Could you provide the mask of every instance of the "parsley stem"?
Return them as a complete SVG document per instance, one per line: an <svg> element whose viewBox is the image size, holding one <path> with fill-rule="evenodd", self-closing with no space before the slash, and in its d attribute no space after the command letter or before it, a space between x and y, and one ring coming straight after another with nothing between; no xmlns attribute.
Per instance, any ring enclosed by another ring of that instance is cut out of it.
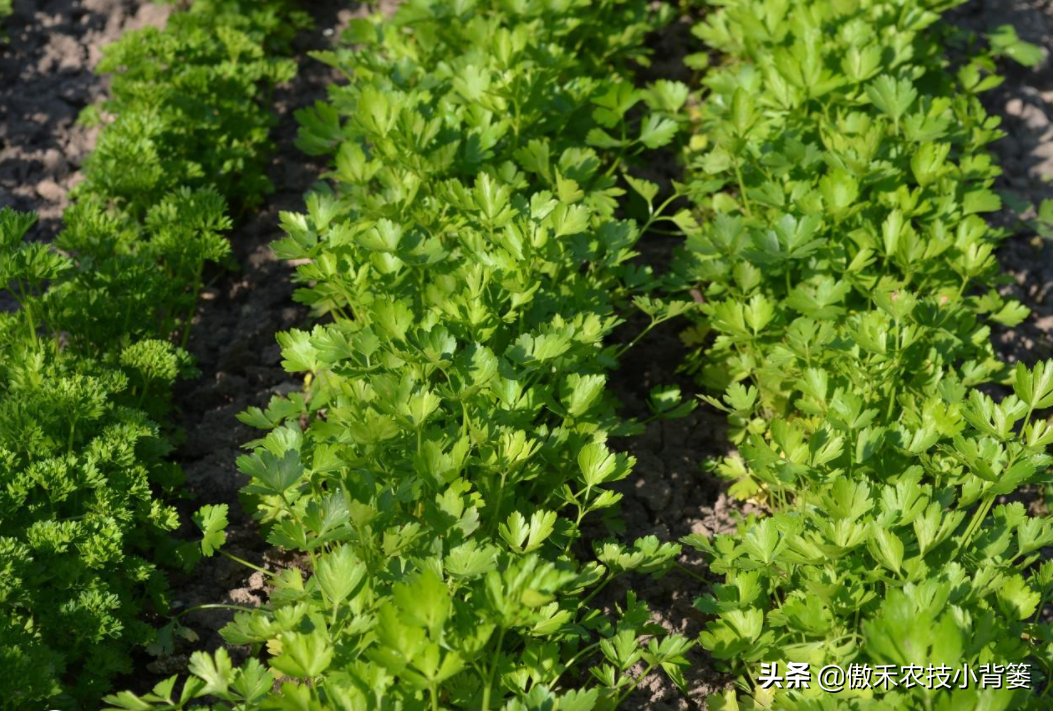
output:
<svg viewBox="0 0 1053 711"><path fill-rule="evenodd" d="M226 609L251 613L259 611L258 609L245 606L219 603L208 603L190 607L179 612L174 615L172 619L178 619L185 615L198 611L212 609Z"/></svg>
<svg viewBox="0 0 1053 711"><path fill-rule="evenodd" d="M648 233L662 235L662 236L679 237L683 236L683 232L679 230L667 230L651 227L648 229ZM655 222L663 221L661 220L656 220ZM661 219L667 219L666 217Z"/></svg>
<svg viewBox="0 0 1053 711"><path fill-rule="evenodd" d="M221 549L217 551L229 559L251 569L273 578L278 576L273 572L251 563L241 558Z"/></svg>
<svg viewBox="0 0 1053 711"><path fill-rule="evenodd" d="M505 631L505 627L500 627L493 661L488 670L487 679L483 692L482 705L482 711L489 711L491 697L494 677L500 657Z"/></svg>
<svg viewBox="0 0 1053 711"><path fill-rule="evenodd" d="M611 574L601 583L594 588L578 605L578 609L584 610L590 601L594 598L613 580L615 576Z"/></svg>
<svg viewBox="0 0 1053 711"><path fill-rule="evenodd" d="M886 414L886 421L891 421L893 414L894 406L896 402L896 393L897 389L895 381L893 381L889 395L889 402Z"/></svg>
<svg viewBox="0 0 1053 711"><path fill-rule="evenodd" d="M660 219L672 219L661 217L668 206L675 200L682 196L679 192L676 191L665 200L656 208L652 211L647 222L643 226L640 230L641 236L647 234L651 229L653 224ZM678 232L674 233L666 233L679 235L681 233Z"/></svg>
<svg viewBox="0 0 1053 711"><path fill-rule="evenodd" d="M956 558L965 546L969 544L981 525L983 520L989 511L995 500L996 494L989 494L983 500L976 510L955 551L954 557Z"/></svg>
<svg viewBox="0 0 1053 711"><path fill-rule="evenodd" d="M507 466L503 466L494 506L493 516L488 527L488 531L492 532L497 525L500 518L507 475Z"/></svg>
<svg viewBox="0 0 1053 711"><path fill-rule="evenodd" d="M36 322L33 317L32 310L29 300L29 296L22 280L17 280L18 288L21 298L16 298L21 308L26 319L27 324L28 334L32 340L34 347L39 346L36 329Z"/></svg>
<svg viewBox="0 0 1053 711"><path fill-rule="evenodd" d="M1047 593L1043 593L1040 599L1040 602L1036 609L1036 611L1032 620L1033 623L1037 623L1040 619L1045 606L1047 602Z"/></svg>
<svg viewBox="0 0 1053 711"><path fill-rule="evenodd" d="M625 345L615 353L614 358L616 360L620 359L623 355L633 347L652 330L663 321L651 319L653 320L627 344Z"/></svg>
<svg viewBox="0 0 1053 711"><path fill-rule="evenodd" d="M595 642L581 650L572 656L567 662L563 664L563 669L550 681L550 687L554 689L557 688L557 681L567 670L573 668L577 661L584 656L594 651L600 647L601 642Z"/></svg>
<svg viewBox="0 0 1053 711"><path fill-rule="evenodd" d="M705 584L709 585L709 581L701 575L693 571L682 564L674 560L673 566L677 568L683 572Z"/></svg>
<svg viewBox="0 0 1053 711"><path fill-rule="evenodd" d="M752 213L750 201L748 197L742 174L738 157L736 156L734 160L734 168L737 181L743 203L744 211L747 217L752 217Z"/></svg>
<svg viewBox="0 0 1053 711"><path fill-rule="evenodd" d="M635 690L637 686L645 680L649 676L656 666L656 662L652 662L638 675L625 691L617 695L614 702L613 707L619 706L625 698Z"/></svg>

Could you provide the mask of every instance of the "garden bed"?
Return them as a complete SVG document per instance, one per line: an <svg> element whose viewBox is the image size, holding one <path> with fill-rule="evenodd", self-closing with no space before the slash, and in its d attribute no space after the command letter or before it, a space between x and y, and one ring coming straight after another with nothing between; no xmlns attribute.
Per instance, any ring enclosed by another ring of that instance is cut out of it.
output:
<svg viewBox="0 0 1053 711"><path fill-rule="evenodd" d="M169 458L183 469L187 480L174 501L183 525L174 534L185 541L195 539L194 513L203 503L228 507L224 552L265 568L265 575L221 556L205 557L192 572L169 571L171 609L184 633L170 650L135 651L135 671L120 678L118 686L142 694L171 674L185 675L192 652L231 649L236 666L252 658L249 645L226 646L218 631L234 619L233 607L266 608L273 587L266 575L289 568L312 575L312 551L285 551L265 541L241 490L252 481L235 462L261 431L236 419L247 407L265 408L272 398L312 390L302 370L284 367L277 334L297 329L342 328L343 311L377 308L372 302L349 299L319 320L293 298L293 269L310 260L278 258L271 244L285 236L279 213L304 213L304 197L330 165L341 137L325 136L330 144L307 155L295 144L301 120L293 114L326 99L328 86L347 84L348 76L307 55L326 48L368 9L350 3L344 10L309 8L316 26L297 35L291 55L299 69L295 79L279 84L270 100L278 121L271 134L275 146L264 169L274 188L259 205L235 209L229 239L235 270L209 265L186 343L201 375L176 382L173 392L174 411L164 427L176 447ZM76 124L77 113L107 96L109 82L91 72L104 47L130 29L164 26L172 7L124 0L51 0L41 3L15 1L14 14L2 23L10 40L0 47L0 206L40 214L31 239L50 242L61 230L68 192L81 181L80 162L94 149L99 129ZM1046 49L1046 59L1034 69L999 61L1007 82L982 96L988 112L1001 117L1008 136L991 146L1004 170L995 187L1036 207L1017 214L1012 196L987 220L1011 233L997 253L1002 269L1013 277L999 292L1028 306L1032 315L1017 326L995 326L993 342L1000 357L1032 366L1053 356L1053 242L1036 235L1037 206L1053 196L1053 44L1053 11L1039 3L974 0L948 17L955 26L980 33L1008 22L1022 38ZM705 466L736 451L729 439L727 415L704 403L685 417L650 421L638 435L611 437L610 450L636 457L632 475L608 487L621 495L618 538L628 543L650 535L664 543L734 534L745 515L771 512L763 497L743 503L728 495L728 483ZM659 575L632 572L615 578L593 604L616 620L629 592L636 592L665 633L694 641L716 617L695 602L724 579L708 568L706 554L687 545ZM689 400L701 388L683 366L692 350L681 340L687 321L675 318L651 330L606 373L606 389L618 403L618 418L644 421L650 417L649 396L655 387L676 385ZM685 689L657 672L625 696L622 709L705 709L705 696L731 688L734 677L699 644L671 664L684 675ZM649 39L659 61L633 75L638 83L674 79L697 89L696 75L682 66L685 57L704 48L683 20ZM668 275L684 237L656 232L643 235L635 262ZM632 171L660 184L665 195L684 175L678 150L659 150ZM609 538L612 531L588 518L581 524L581 541L565 548L587 561L591 547ZM635 310L605 341L623 345L648 328L648 318ZM1041 485L1030 488L1024 497L1035 516L1047 516ZM583 357L576 367L593 375L608 367ZM303 413L301 422L326 422L328 411ZM465 175L436 171L436 179L472 181ZM588 686L584 668L565 687ZM635 129L641 118L632 114L616 119ZM639 215L625 200L616 216ZM360 188L345 174L343 188L353 195ZM169 616L149 614L148 621L159 627ZM347 445L334 434L325 446ZM497 519L487 533L496 542ZM385 220L379 207L369 220ZM706 301L695 289L686 298ZM643 667L634 662L630 677Z"/></svg>

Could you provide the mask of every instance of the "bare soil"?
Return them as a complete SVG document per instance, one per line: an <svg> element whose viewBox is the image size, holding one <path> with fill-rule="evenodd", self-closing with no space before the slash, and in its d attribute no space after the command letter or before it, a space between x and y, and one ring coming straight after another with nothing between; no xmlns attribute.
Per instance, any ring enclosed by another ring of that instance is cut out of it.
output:
<svg viewBox="0 0 1053 711"><path fill-rule="evenodd" d="M52 237L60 228L68 190L79 181L79 165L94 146L97 130L78 126L75 119L85 107L105 97L109 82L91 71L101 57L102 48L119 38L126 31L147 26L163 26L172 6L134 0L14 0L13 13L0 27L0 61L0 207L37 211L41 217L35 235L44 238Z"/></svg>
<svg viewBox="0 0 1053 711"><path fill-rule="evenodd" d="M1044 200L1053 198L1053 32L1053 3L1048 0L973 0L951 14L952 24L970 31L984 33L1006 24L1012 25L1020 37L1042 48L1046 56L1037 68L1027 68L1007 59L1000 61L1000 71L1006 78L1004 84L982 96L989 113L1002 117L1002 128L1008 134L991 148L1004 171L995 188L1003 193L1005 209L991 219L994 225L1009 229L1013 233L998 253L1003 269L1013 280L1002 289L1032 309L1032 315L1017 328L996 328L994 337L997 349L1009 362L1022 361L1028 364L1053 357L1053 241L1041 238L1025 223L1035 217L1035 208ZM1017 216L1010 207L1018 201L1033 206Z"/></svg>
<svg viewBox="0 0 1053 711"><path fill-rule="evenodd" d="M272 134L276 147L267 172L277 190L265 199L263 208L244 217L229 238L240 271L213 273L212 285L203 291L188 346L203 376L178 388L175 397L183 440L174 456L186 473L189 498L181 508L186 523L199 505L225 503L229 508L228 542L223 550L271 571L295 564L294 559L269 545L239 502L238 491L248 482L234 464L246 444L264 434L239 422L235 416L250 406L265 407L272 396L302 389L302 379L290 375L280 366L281 354L274 334L305 323L308 311L293 301L292 267L276 258L269 244L283 236L278 225L280 211L302 211L304 196L325 166L304 155L294 144L298 128L294 112L324 98L326 86L337 79L336 72L307 56L308 52L325 48L353 16L357 4L349 2L348 9L337 11L335 4L310 8L317 25L296 40L296 58L300 68L294 81L277 88L274 109L281 121ZM176 610L217 603L253 607L267 600L264 575L222 556L205 559L189 576L176 571L170 573ZM168 675L185 670L189 653L202 648L211 651L224 644L218 632L235 614L229 609L207 609L189 613L180 620L201 638L187 643L172 656L147 661L145 668L157 677L141 681L152 683ZM248 653L248 649L231 650L236 659ZM190 538L195 535L187 522L182 532Z"/></svg>
<svg viewBox="0 0 1053 711"><path fill-rule="evenodd" d="M613 443L637 459L633 474L617 487L624 496L622 502L623 540L630 542L642 536L653 535L663 542L676 542L692 532L706 536L733 531L741 514L741 503L727 497L724 484L703 468L707 460L724 456L729 451L724 415L702 405L686 418L651 422L643 434ZM707 590L710 576L703 556L685 545L676 567L660 579L639 575L618 579L602 597L609 610L624 602L630 589L648 603L655 618L666 629L696 641L706 618L692 603ZM691 378L678 370L688 354L678 335L687 323L678 321L664 324L645 336L623 359L619 370L611 376L611 387L622 404L622 415L645 421L651 414L647 404L652 387L675 384L687 398L698 390ZM660 671L643 682L621 707L628 710L679 711L703 709L706 695L724 687L730 680L720 673L704 650L697 645L687 656L691 666L684 672L688 687L687 697ZM643 257L657 269L665 269L678 240L651 234L641 246ZM633 318L622 328L629 339L646 326L646 318Z"/></svg>

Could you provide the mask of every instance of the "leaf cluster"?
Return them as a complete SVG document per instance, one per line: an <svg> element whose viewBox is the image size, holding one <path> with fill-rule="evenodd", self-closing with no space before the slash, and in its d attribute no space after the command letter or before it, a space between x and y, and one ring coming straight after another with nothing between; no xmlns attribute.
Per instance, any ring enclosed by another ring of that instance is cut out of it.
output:
<svg viewBox="0 0 1053 711"><path fill-rule="evenodd" d="M156 638L144 616L168 611L165 577L155 562L183 559L170 535L179 525L177 513L165 500L178 495L183 475L166 457L172 448L163 427L175 381L195 374L191 356L172 340L180 330L183 344L207 263L225 260L230 248L222 234L231 226L226 199L254 201L266 186L261 169L270 114L259 101L259 91L290 75L287 61L274 58L299 22L282 3L203 2L172 17L165 29L128 34L110 50L101 70L118 71L98 147L85 166L86 180L64 218L66 227L52 246L30 238L35 217L0 209L0 367L0 682L8 690L0 709L94 707L115 676L131 672L131 650Z"/></svg>
<svg viewBox="0 0 1053 711"><path fill-rule="evenodd" d="M0 211L0 279L20 308L0 316L0 534L0 659L0 679L11 691L3 708L18 708L51 699L96 698L108 689L109 678L129 670L129 647L149 641L153 631L139 619L144 610L166 608L164 578L151 561L155 555L171 548L164 537L178 525L176 511L157 497L181 481L181 475L163 458L170 448L140 403L150 393L165 399L174 378L189 371L187 355L166 341L154 339L109 343L102 354L70 344L62 346L49 329L43 282L61 283L74 269L69 260L39 243L22 241L34 219L6 209Z"/></svg>
<svg viewBox="0 0 1053 711"><path fill-rule="evenodd" d="M1053 431L1040 414L1053 404L1053 362L1010 370L996 357L990 342L991 322L1013 327L1029 315L1025 307L1000 295L995 249L1004 235L981 217L1002 205L992 186L1000 171L984 148L1002 133L977 96L1000 82L989 54L976 55L952 73L944 67L939 12L954 3L732 0L694 27L695 36L729 56L728 63L705 74L696 135L687 154L688 177L681 191L695 202L692 216L679 221L688 238L676 271L680 286L698 289L705 303L685 340L697 348L689 363L705 386L724 394L703 399L727 413L738 452L715 465L735 494L768 508L769 516L747 518L734 534L686 541L706 552L724 581L696 604L712 617L700 641L739 674L772 660L832 664L980 664L989 660L1032 663L1034 679L1048 674L1048 629L1038 615L1049 595L1053 566L1039 563L1039 550L1053 540L1050 521L1002 498L1047 480ZM932 690L917 686L875 695L865 690L839 695L843 708L1031 708L1023 690ZM826 708L813 693L763 690L743 680L745 707ZM997 381L1015 393L997 402L978 388Z"/></svg>
<svg viewBox="0 0 1053 711"><path fill-rule="evenodd" d="M264 661L235 669L223 655L198 655L178 696L172 679L142 698L124 694L107 698L114 708L181 708L209 695L238 708L342 708L587 709L613 707L653 670L663 669L678 682L689 642L654 625L645 604L630 595L617 616L609 617L588 604L615 576L631 571L662 573L680 549L651 537L629 545L608 540L590 552L581 544L583 521L613 515L621 495L610 486L629 475L635 460L617 451L610 439L636 429L616 416L606 380L619 352L608 340L620 320L615 309L655 283L650 273L629 265L641 228L614 215L623 191L615 175L638 151L670 141L678 125L667 117L677 108L629 84L628 63L643 60L642 37L663 19L635 0L607 0L592 3L504 2L407 3L391 18L354 21L345 38L352 46L319 56L351 79L330 89L330 100L300 114L302 148L331 158L329 182L308 196L306 213L281 215L286 237L273 246L280 257L297 261L298 299L325 320L311 328L279 334L285 369L304 375L305 389L243 413L241 420L266 432L237 463L252 482L244 490L273 544L305 555L310 573L289 569L273 576L270 604L257 612L242 612L222 631L227 642L265 650ZM225 514L214 507L199 516L205 556L223 544ZM649 304L654 321L669 317L670 307ZM274 678L286 681L271 695Z"/></svg>
<svg viewBox="0 0 1053 711"><path fill-rule="evenodd" d="M243 0L205 0L171 16L163 29L149 27L127 33L105 49L96 71L112 75L110 98L84 112L80 122L106 126L84 166L85 180L76 194L102 197L107 203L116 203L139 220L155 205L157 197L182 188L211 188L240 205L253 206L273 188L263 169L270 144L269 132L277 120L269 105L271 89L295 75L295 64L287 56L291 37L308 22L304 13L291 11L285 2L247 2Z"/></svg>

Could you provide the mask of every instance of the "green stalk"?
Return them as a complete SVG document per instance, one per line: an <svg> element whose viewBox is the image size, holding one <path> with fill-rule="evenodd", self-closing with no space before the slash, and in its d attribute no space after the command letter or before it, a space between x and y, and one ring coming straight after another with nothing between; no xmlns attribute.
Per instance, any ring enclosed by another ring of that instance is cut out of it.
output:
<svg viewBox="0 0 1053 711"><path fill-rule="evenodd" d="M482 711L489 711L490 707L494 676L500 660L500 656L505 632L503 625L499 630L494 659L492 663L489 667L487 677L483 691L482 704Z"/></svg>

